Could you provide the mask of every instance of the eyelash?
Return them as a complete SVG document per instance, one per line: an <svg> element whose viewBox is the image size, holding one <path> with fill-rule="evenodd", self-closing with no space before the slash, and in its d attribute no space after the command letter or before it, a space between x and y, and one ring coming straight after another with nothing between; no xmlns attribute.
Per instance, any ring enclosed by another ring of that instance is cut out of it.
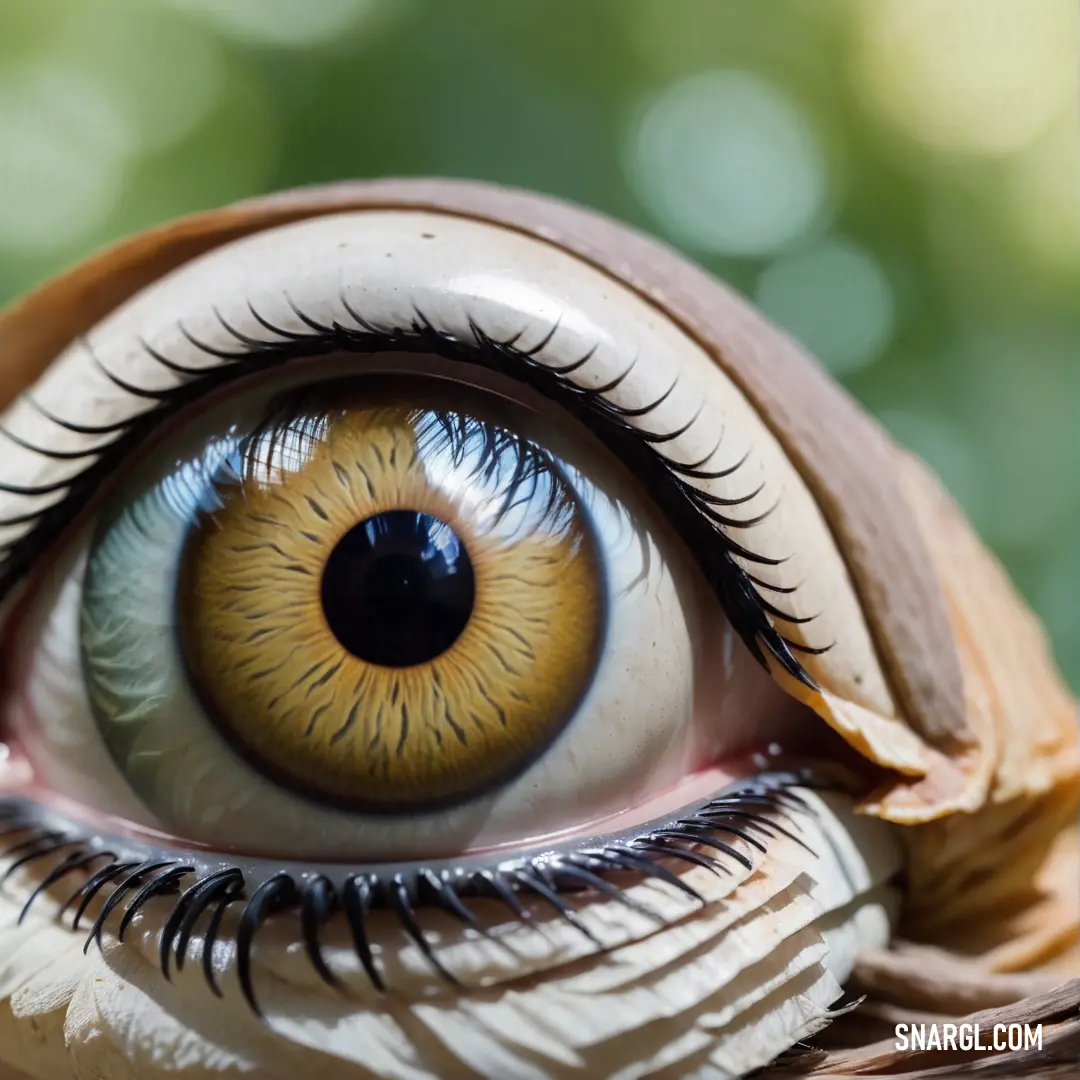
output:
<svg viewBox="0 0 1080 1080"><path fill-rule="evenodd" d="M0 807L0 835L31 833L0 854L13 860L0 879L1 884L17 870L68 847L74 849L40 880L17 917L21 924L38 899L67 875L87 868L100 858L110 859L59 904L57 921L75 907L70 930L77 931L84 913L104 886L117 882L88 931L83 951L98 941L111 914L121 912L116 937L120 942L135 915L152 897L177 895L161 929L158 962L163 975L170 979L170 956L181 970L197 921L208 911L212 914L202 936L201 965L208 988L222 997L212 966L213 947L228 905L243 901L236 937L237 974L243 996L254 1013L261 1016L251 977L251 952L257 931L270 917L290 910L298 913L303 947L317 975L335 990L346 989L323 958L318 931L335 913L345 913L357 958L375 989L387 990L368 942L365 919L374 910L390 910L438 975L452 985L461 985L439 961L417 917L417 909L438 907L468 927L477 928L477 919L464 900L477 897L500 902L522 923L532 919L519 896L530 892L599 948L603 947L562 895L589 888L650 918L659 917L606 877L615 872L663 881L704 905L701 894L663 865L664 860L680 861L718 874L731 872L725 860L753 870L751 858L715 834L727 835L766 857L770 840L780 834L817 856L799 836L798 817L814 817L815 810L792 787L830 791L838 786L807 770L763 774L730 785L714 797L672 817L561 852L547 849L536 855L521 855L484 867L441 869L420 865L403 872L350 871L337 886L323 872L276 870L248 893L245 872L235 865L206 873L180 893L180 881L197 870L179 859L139 850L142 859L121 859L104 838L74 835L34 821L40 811L33 802L13 801ZM717 855L705 854L694 847L711 848Z"/></svg>
<svg viewBox="0 0 1080 1080"><path fill-rule="evenodd" d="M724 499L697 489L690 481L728 478L738 471L750 454L723 470L709 471L702 468L720 449L722 434L709 454L694 463L672 462L657 448L688 430L698 414L679 430L662 434L639 430L629 420L646 416L668 398L675 384L649 405L629 410L615 405L604 397L623 381L631 368L604 386L586 390L571 383L566 376L588 363L592 350L571 364L552 369L534 360L558 332L558 323L529 351L514 347L521 333L501 342L487 335L475 321L469 320L474 339L471 344L436 328L418 308L410 328L379 329L354 310L342 296L341 302L358 326L322 325L293 305L294 314L310 329L310 334L279 329L248 306L259 324L285 341L266 341L239 333L218 313L218 322L245 350L237 353L212 348L181 329L188 341L202 352L224 362L224 368L208 372L176 364L144 342L143 349L162 366L193 381L162 391L145 390L119 379L98 362L88 342L83 345L107 378L125 392L158 402L151 410L121 423L98 428L72 424L36 406L46 419L82 435L117 435L110 443L77 453L59 454L1 433L34 453L65 459L102 455L81 473L64 481L32 489L0 484L0 491L31 496L67 489L64 499L43 510L2 520L0 527L33 522L28 532L7 547L8 554L0 574L0 601L26 572L33 561L85 504L116 462L140 444L154 426L209 391L253 371L334 352L372 353L376 352L433 353L443 359L503 371L509 363L517 379L562 405L624 461L640 466L644 485L681 533L736 632L757 661L767 667L764 649L792 676L812 690L818 687L794 654L821 655L833 646L813 647L791 640L772 625L769 616L794 625L811 622L813 617L794 617L762 596L760 590L789 595L795 588L768 584L739 566L732 556L770 567L785 561L761 556L730 539L725 528L749 528L765 520L776 506L749 520L732 519L720 510L750 502L762 487L736 499Z"/></svg>
<svg viewBox="0 0 1080 1080"><path fill-rule="evenodd" d="M502 521L510 510L535 498L540 478L545 474L561 474L562 467L547 449L515 433L475 418L458 415L453 419L442 413L430 413L415 426L417 444L422 447L436 446L448 453L455 466L459 466L478 437L482 444L469 474L471 478L482 476L488 479L498 472L499 508L492 517L492 524ZM307 427L295 426L294 418L306 412L310 415L326 407L322 401L306 406L309 387L280 396L264 419L245 439L248 447L267 439L271 448L279 438L310 438ZM552 487L541 520L550 525L555 525L567 508L567 496L562 489ZM235 456L230 462L232 478L240 482L243 465ZM519 500L519 496L526 487L532 489ZM509 479L502 478L508 465ZM269 450L263 453L268 459L273 454Z"/></svg>

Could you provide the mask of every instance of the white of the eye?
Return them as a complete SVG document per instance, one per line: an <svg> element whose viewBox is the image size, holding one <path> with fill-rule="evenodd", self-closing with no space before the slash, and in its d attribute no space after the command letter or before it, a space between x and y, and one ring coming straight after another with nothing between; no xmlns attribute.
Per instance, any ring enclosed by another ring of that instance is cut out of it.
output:
<svg viewBox="0 0 1080 1080"><path fill-rule="evenodd" d="M597 388L625 374L620 386L604 395L613 403L635 409L656 401L674 384L674 390L655 409L631 422L648 431L671 432L698 417L681 436L661 445L672 461L693 462L711 453L722 431L724 441L707 466L722 470L750 451L750 459L729 478L693 482L721 498L742 497L765 483L757 497L733 509L731 517L750 519L780 502L768 520L749 529L730 528L730 537L760 555L787 560L779 567L752 565L752 573L772 584L798 589L779 598L782 607L797 617L816 616L806 627L784 623L782 632L811 646L835 645L822 657L802 657L805 667L823 686L879 714L898 739L904 732L843 561L815 499L778 442L724 371L673 323L617 282L557 248L506 229L438 214L396 211L373 211L326 216L266 231L217 249L150 285L66 351L30 391L35 401L68 420L99 425L125 419L150 407L148 401L117 388L97 364L133 385L163 390L182 379L152 359L144 342L183 366L213 368L222 362L191 344L184 331L214 349L237 352L244 348L220 321L253 338L275 338L250 311L290 334L311 332L295 309L324 325L357 326L350 309L376 326L409 329L423 316L437 332L471 341L474 322L495 339L515 337L519 349L536 348L555 331L534 359L557 368L591 353L590 361L567 377L577 386ZM0 423L22 437L67 448L87 445L87 438L57 428L21 400L0 417ZM81 463L49 461L29 452L5 448L3 478L10 483L41 484L76 473ZM0 519L56 498L32 499L0 493ZM24 525L0 529L0 544L19 535Z"/></svg>
<svg viewBox="0 0 1080 1080"><path fill-rule="evenodd" d="M785 699L747 659L743 669L731 673L730 688L702 675L698 645L726 624L705 589L694 590L688 568L670 565L661 522L644 506L627 507L597 491L589 506L609 573L609 631L595 680L566 732L520 778L489 796L448 811L404 820L374 819L323 808L277 788L237 757L208 722L183 672L172 625L177 568L186 529L186 507L149 512L141 496L237 423L239 406L256 414L265 395L228 400L184 431L183 442L133 481L130 520L139 523L134 544L115 528L98 555L97 587L107 595L103 618L128 627L108 640L122 640L125 654L112 657L134 681L128 718L141 724L122 771L155 778L146 799L158 809L160 822L138 806L102 750L80 669L79 615L85 568L86 538L75 553L66 579L37 602L41 620L22 635L27 674L14 698L15 718L43 780L50 786L101 810L220 847L312 858L400 859L454 854L463 848L512 843L577 827L620 813L677 784L686 773L738 746L784 709ZM720 707L726 697L739 708L738 725ZM48 727L34 730L30 715L48 716Z"/></svg>

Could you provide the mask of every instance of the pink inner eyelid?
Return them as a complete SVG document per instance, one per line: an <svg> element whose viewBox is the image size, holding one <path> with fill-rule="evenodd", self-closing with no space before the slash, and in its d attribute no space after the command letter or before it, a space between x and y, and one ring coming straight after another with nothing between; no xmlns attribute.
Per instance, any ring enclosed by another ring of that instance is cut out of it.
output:
<svg viewBox="0 0 1080 1080"><path fill-rule="evenodd" d="M563 829L520 838L500 844L465 848L449 858L465 858L496 852L511 854L520 849L565 842L625 830L672 814L682 808L707 799L732 782L752 776L767 764L774 768L783 751L776 743L767 747L734 757L722 764L713 764L685 776L666 790L624 810ZM89 832L102 832L171 849L210 852L224 856L243 856L244 852L223 850L212 845L194 841L92 809L69 797L48 788L36 778L33 768L17 741L7 742L8 755L0 769L0 790L9 797L25 798L46 809L85 824ZM283 862L299 863L297 856L281 856Z"/></svg>
<svg viewBox="0 0 1080 1080"><path fill-rule="evenodd" d="M517 848L599 835L631 828L636 825L669 815L681 808L709 798L726 785L753 775L761 769L754 761L755 754L743 754L726 761L723 765L714 764L689 774L667 789L621 811L551 833L546 833L492 846L465 849L461 855L481 854L493 851L512 851Z"/></svg>

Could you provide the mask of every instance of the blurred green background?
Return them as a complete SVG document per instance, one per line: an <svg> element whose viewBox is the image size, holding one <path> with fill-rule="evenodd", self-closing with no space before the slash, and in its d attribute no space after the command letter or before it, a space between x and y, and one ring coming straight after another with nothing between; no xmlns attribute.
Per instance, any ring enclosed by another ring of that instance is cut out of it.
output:
<svg viewBox="0 0 1080 1080"><path fill-rule="evenodd" d="M1077 121L1079 30L1072 0L241 0L0 0L0 303L112 238L179 214L284 186L352 177L423 173L478 177L552 192L596 207L667 238L733 284L803 342L900 438L935 466L1046 621L1072 684L1080 689L1080 132Z"/></svg>

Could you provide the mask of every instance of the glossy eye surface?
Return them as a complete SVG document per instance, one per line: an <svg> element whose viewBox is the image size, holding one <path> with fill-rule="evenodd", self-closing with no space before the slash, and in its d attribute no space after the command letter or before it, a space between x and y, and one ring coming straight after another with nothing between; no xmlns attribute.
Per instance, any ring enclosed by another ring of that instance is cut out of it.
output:
<svg viewBox="0 0 1080 1080"><path fill-rule="evenodd" d="M118 760L139 757L154 739L152 728L171 724L146 714L140 641L172 622L133 594L117 612L115 598L146 548L155 570L186 529L173 606L185 664L204 706L223 735L286 785L319 800L386 811L462 800L526 766L566 722L590 682L603 632L602 584L595 546L580 498L539 448L468 413L397 404L352 407L329 404L351 388L335 387L320 400L280 402L257 429L212 440L196 461L184 462L117 515L90 554L82 610L83 659L95 712Z"/></svg>
<svg viewBox="0 0 1080 1080"><path fill-rule="evenodd" d="M90 713L115 765L149 811L135 819L189 839L254 852L392 857L440 854L562 830L619 811L639 797L642 784L662 790L739 734L706 729L698 638L723 634L723 618L699 595L685 554L620 465L585 432L491 392L440 377L363 375L229 397L160 446L106 506L51 609L42 604L41 642L28 639L28 701L34 714L51 711L43 697L68 689L74 714ZM78 770L27 730L37 766L58 791L81 791ZM117 799L98 809L124 813Z"/></svg>
<svg viewBox="0 0 1080 1080"><path fill-rule="evenodd" d="M601 570L581 488L541 448L468 412L416 407L404 397L387 406L334 407L330 387L324 401L282 404L266 423L232 445L209 446L187 496L192 524L177 582L179 622L185 658L204 703L225 734L288 785L330 801L387 812L461 800L521 770L559 734L591 682L605 622ZM86 645L96 597L106 601L128 555L121 545L105 559L91 557L84 604L84 658L92 672L94 654ZM183 505L173 474L146 501L166 506ZM129 639L102 642L103 657L130 650L141 629L128 623Z"/></svg>

